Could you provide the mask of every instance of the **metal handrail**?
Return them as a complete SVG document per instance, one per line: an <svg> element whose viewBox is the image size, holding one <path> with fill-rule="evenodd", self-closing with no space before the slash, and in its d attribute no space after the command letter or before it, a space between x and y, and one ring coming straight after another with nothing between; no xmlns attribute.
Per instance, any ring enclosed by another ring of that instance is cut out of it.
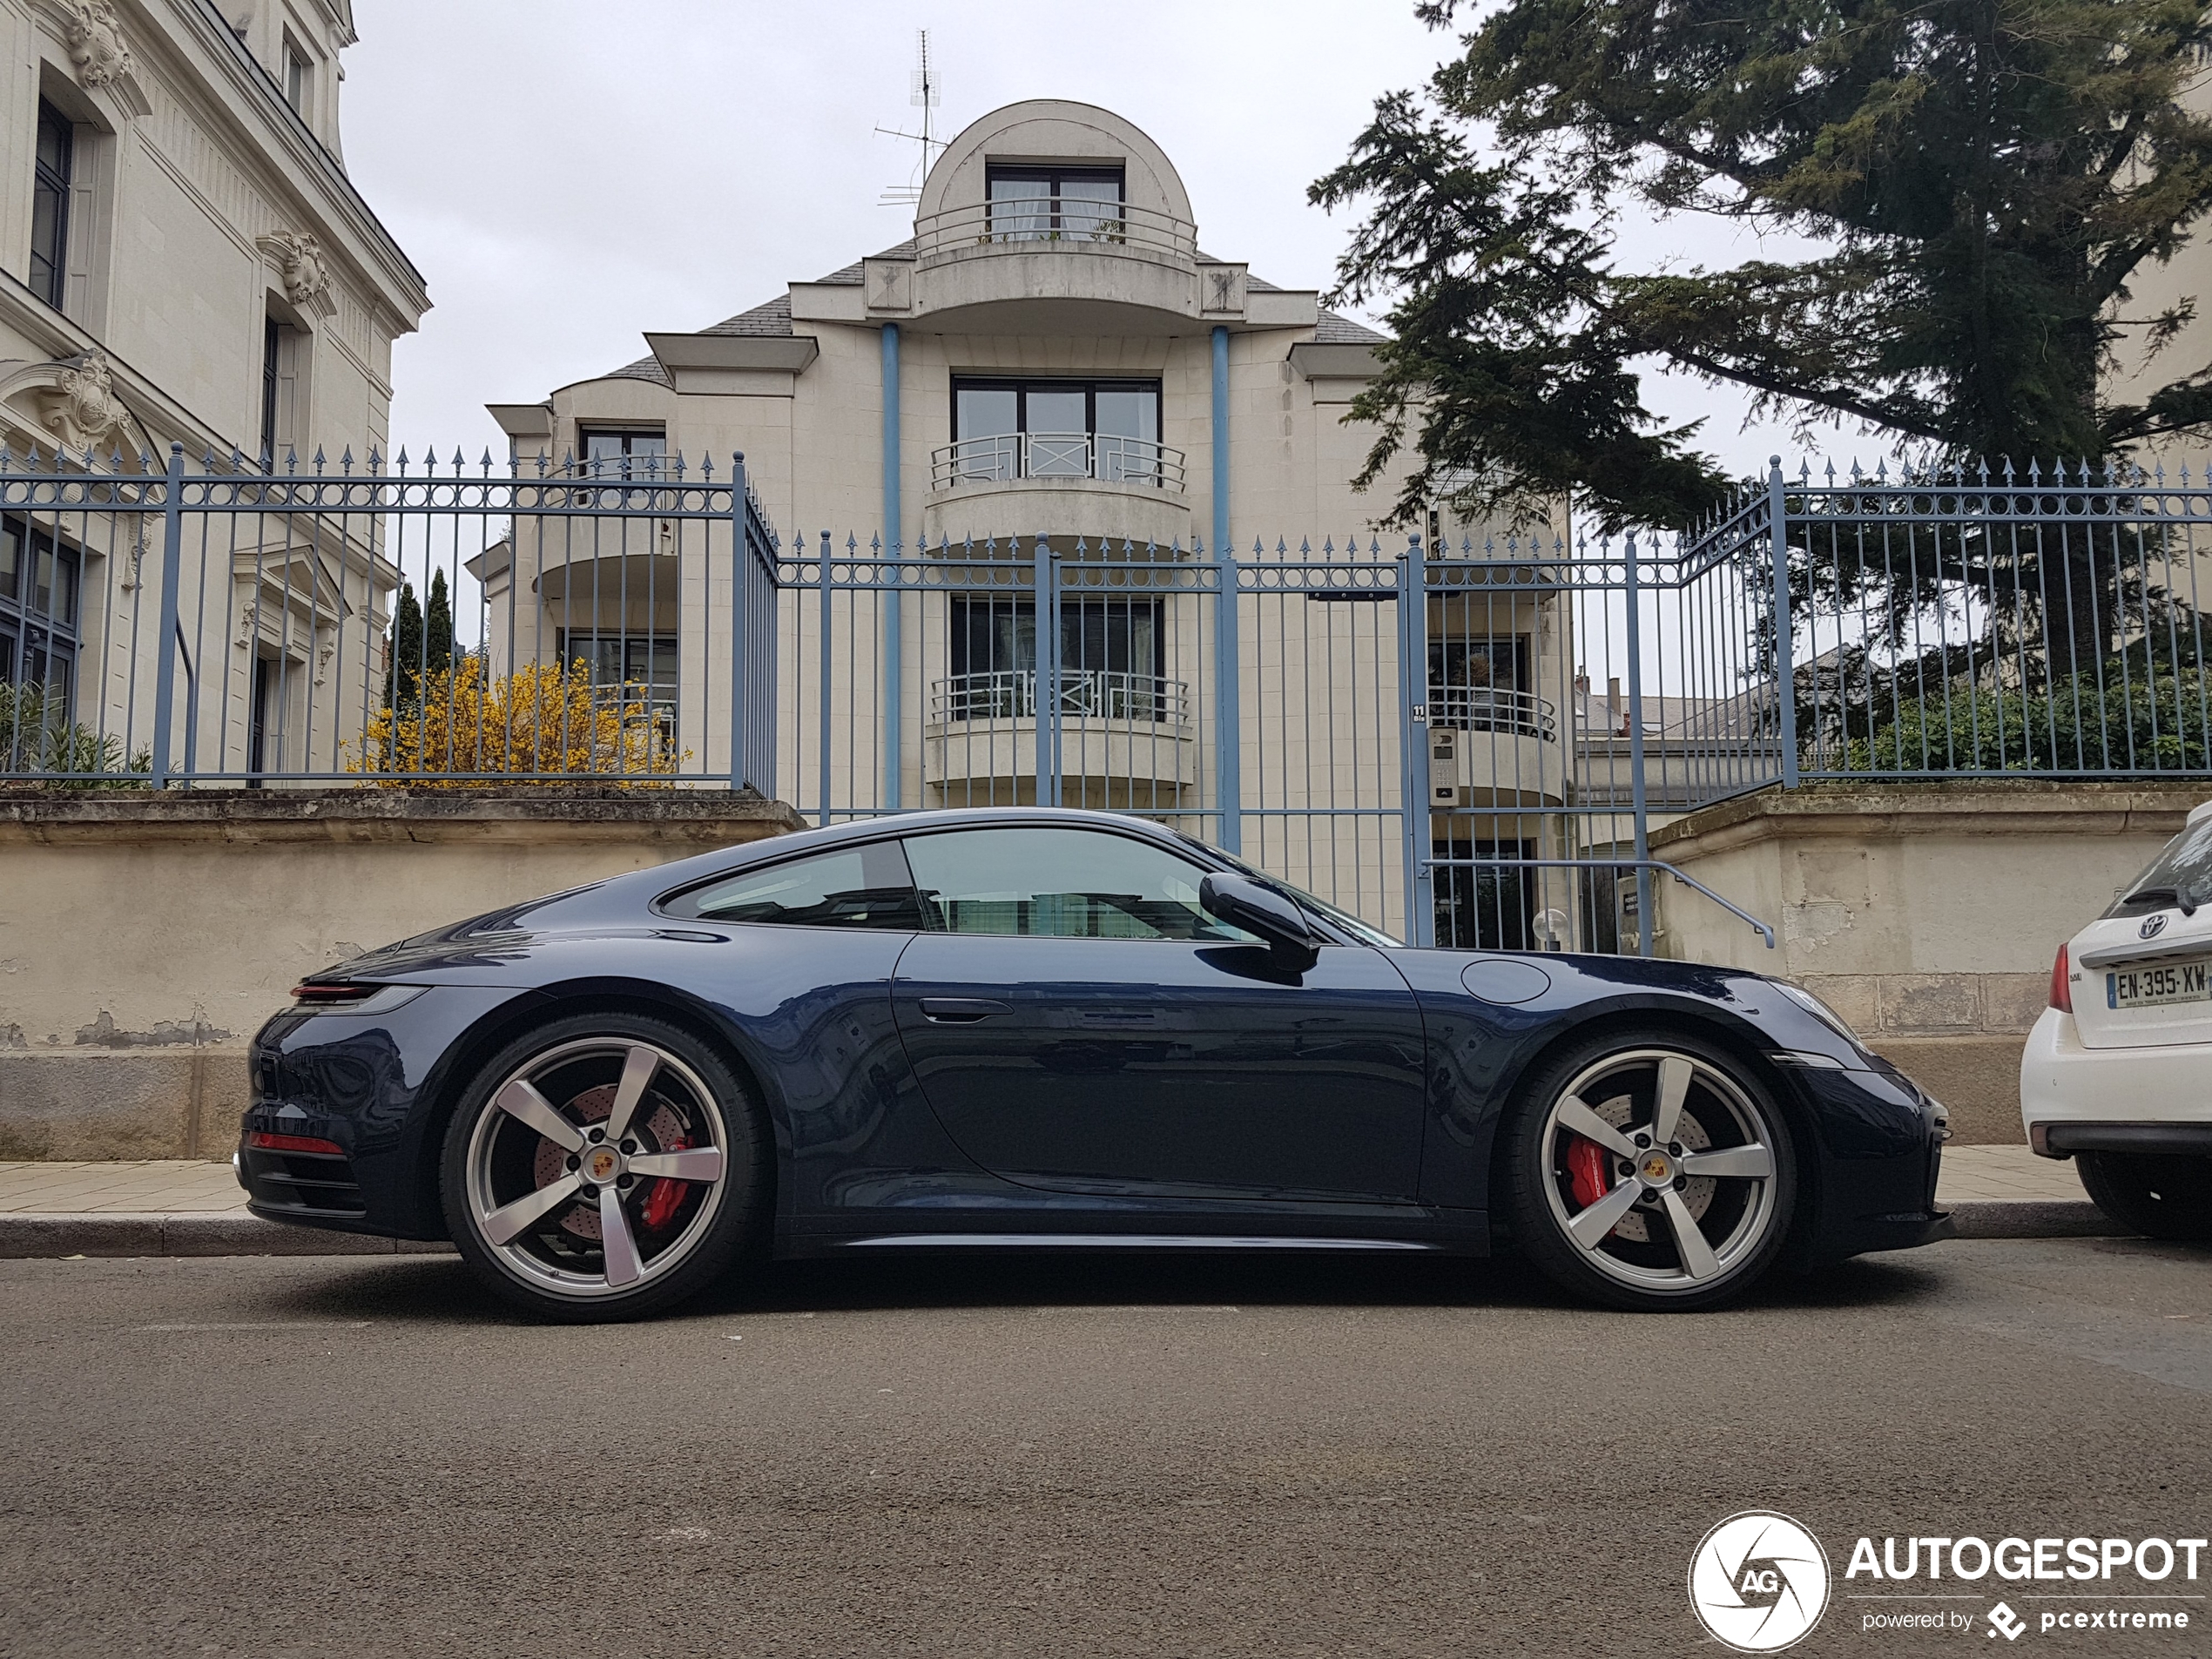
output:
<svg viewBox="0 0 2212 1659"><path fill-rule="evenodd" d="M1547 741L1557 740L1555 705L1532 694L1508 688L1431 685L1429 691L1429 723L1432 727L1529 736Z"/></svg>
<svg viewBox="0 0 2212 1659"><path fill-rule="evenodd" d="M1088 479L1183 492L1186 480L1185 456L1182 450L1149 440L1114 434L1035 432L971 437L940 448L932 452L932 489L938 490L971 482L1001 482L1027 478Z"/></svg>
<svg viewBox="0 0 2212 1659"><path fill-rule="evenodd" d="M1145 674L1098 670L1061 670L1055 678L1057 710L1061 718L1097 718L1182 726L1188 723L1188 683ZM931 720L938 725L984 720L1036 718L1038 675L1035 670L986 671L933 682Z"/></svg>
<svg viewBox="0 0 2212 1659"><path fill-rule="evenodd" d="M1192 222L1159 210L1128 204L1049 193L971 203L916 218L915 225L916 259L923 263L977 253L1058 251L1136 254L1154 259L1164 254L1179 263L1196 264L1196 229Z"/></svg>

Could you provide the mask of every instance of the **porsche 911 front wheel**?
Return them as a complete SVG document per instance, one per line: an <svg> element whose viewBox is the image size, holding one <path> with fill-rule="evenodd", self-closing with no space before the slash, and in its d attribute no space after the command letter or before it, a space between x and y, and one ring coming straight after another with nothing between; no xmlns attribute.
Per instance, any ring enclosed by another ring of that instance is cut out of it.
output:
<svg viewBox="0 0 2212 1659"><path fill-rule="evenodd" d="M1687 1037L1629 1034L1585 1045L1555 1061L1533 1079L1515 1116L1501 1128L1505 1205L1514 1240L1541 1269L1570 1291L1618 1306L1651 1310L1707 1308L1745 1292L1773 1262L1786 1238L1795 1203L1795 1168L1787 1125L1770 1096L1743 1066L1719 1048Z"/></svg>
<svg viewBox="0 0 2212 1659"><path fill-rule="evenodd" d="M511 1044L484 1068L462 1099L445 1137L443 1202L453 1240L478 1276L504 1298L543 1317L577 1321L627 1318L669 1306L724 1272L752 1236L765 1163L763 1124L742 1083L714 1049L679 1027L656 1019L613 1013L557 1020Z"/></svg>

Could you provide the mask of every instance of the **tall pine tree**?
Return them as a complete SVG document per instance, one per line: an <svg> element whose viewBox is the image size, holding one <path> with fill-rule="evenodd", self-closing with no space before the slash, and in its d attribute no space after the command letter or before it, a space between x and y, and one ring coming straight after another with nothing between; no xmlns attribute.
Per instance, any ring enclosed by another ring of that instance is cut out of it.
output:
<svg viewBox="0 0 2212 1659"><path fill-rule="evenodd" d="M1393 339L1354 415L1380 423L1361 482L1373 482L1406 449L1415 462L1393 509L1402 523L1443 495L1475 511L1523 510L1570 489L1600 523L1682 525L1720 498L1728 482L1689 427L1667 428L1643 403L1639 366L1651 362L1751 392L1757 413L1874 433L1926 463L2101 462L2137 443L2212 426L2212 364L2179 361L2141 402L2102 395L2115 346L2168 344L2195 314L2194 298L2153 317L2134 314L2129 284L2174 252L2212 206L2212 122L2179 102L2212 37L2212 6L2190 0L1501 0L1483 10L1426 90L1383 97L1345 163L1312 186L1315 202L1366 209L1339 268L1337 300L1386 300ZM1677 271L1633 266L1615 237L1626 207L1787 230L1824 245L1814 256ZM2052 670L2084 666L2109 644L2111 559L2075 536L2039 571L1966 572L2049 594L2040 624ZM1458 0L1428 0L1418 14L1439 29L1453 22Z"/></svg>

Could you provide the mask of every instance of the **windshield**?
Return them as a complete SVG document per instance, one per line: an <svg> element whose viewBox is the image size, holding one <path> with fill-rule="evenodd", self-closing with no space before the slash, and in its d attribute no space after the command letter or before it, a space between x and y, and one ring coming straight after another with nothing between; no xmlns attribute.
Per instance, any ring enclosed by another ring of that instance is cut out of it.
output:
<svg viewBox="0 0 2212 1659"><path fill-rule="evenodd" d="M1334 905L1323 900L1216 848L1184 835L1185 840L1224 860L1247 875L1284 893L1364 944L1386 948L1401 948L1403 941L1366 923Z"/></svg>
<svg viewBox="0 0 2212 1659"><path fill-rule="evenodd" d="M2110 917L2135 916L2169 907L2192 908L2212 900L2212 815L2209 815L2175 836L2142 873L2123 890L2122 895L2106 914Z"/></svg>

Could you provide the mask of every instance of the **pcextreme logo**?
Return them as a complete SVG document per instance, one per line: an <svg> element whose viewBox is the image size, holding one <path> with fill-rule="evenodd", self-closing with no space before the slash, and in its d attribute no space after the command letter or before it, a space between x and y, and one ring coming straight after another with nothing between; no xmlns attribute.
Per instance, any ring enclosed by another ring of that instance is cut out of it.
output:
<svg viewBox="0 0 2212 1659"><path fill-rule="evenodd" d="M1825 1553L1809 1530L1792 1519L1772 1512L1749 1511L1729 1517L1710 1530L1694 1552L1688 1582L1690 1602L1700 1622L1716 1640L1739 1652L1762 1654L1778 1652L1793 1645L1815 1629L1830 1600L1830 1570Z"/></svg>

